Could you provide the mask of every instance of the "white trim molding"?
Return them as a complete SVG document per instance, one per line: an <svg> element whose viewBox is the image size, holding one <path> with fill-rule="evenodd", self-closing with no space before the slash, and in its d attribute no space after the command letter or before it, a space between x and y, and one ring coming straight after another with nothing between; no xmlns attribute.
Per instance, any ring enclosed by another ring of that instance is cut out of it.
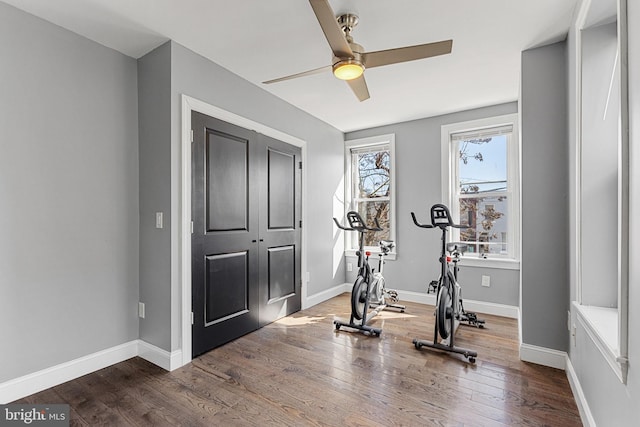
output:
<svg viewBox="0 0 640 427"><path fill-rule="evenodd" d="M609 308L582 306L573 301L573 306L577 313L577 317L578 321L585 331L587 335L599 351L604 359L621 382L626 385L628 369L628 358L620 353L619 343L618 319L618 310Z"/></svg>
<svg viewBox="0 0 640 427"><path fill-rule="evenodd" d="M485 193L492 196L507 195L508 216L507 220L508 254L489 254L487 259L468 254L464 256L465 263L468 259L474 267L481 267L505 269L519 269L519 261L521 257L521 221L520 172L521 168L520 149L520 116L518 112L509 114L441 125L441 199L450 209L454 221L460 222L460 213L458 207L458 161L457 144L452 144L452 140L458 135L472 132L476 134L486 131L494 130L493 135L499 133L506 128L511 128L507 134L510 141L507 144L507 188L505 191ZM459 231L453 228L451 237L452 241L459 240ZM497 262L503 259L510 262Z"/></svg>
<svg viewBox="0 0 640 427"><path fill-rule="evenodd" d="M554 368L564 370L566 369L566 361L568 357L566 352L556 350L523 343L520 346L520 360Z"/></svg>
<svg viewBox="0 0 640 427"><path fill-rule="evenodd" d="M182 351L180 350L169 352L158 347L141 340L138 340L138 356L168 371L172 371L182 366Z"/></svg>
<svg viewBox="0 0 640 427"><path fill-rule="evenodd" d="M575 237L571 243L575 248L575 260L571 267L575 275L575 300L572 304L577 312L577 319L621 382L626 385L629 359L629 306L630 224L630 157L628 83L628 45L627 0L606 3L610 5L616 4L617 10L601 9L602 5L594 0L582 0L579 5L574 30L575 44L575 117L576 152L574 180L576 184L574 225ZM591 226L598 223L599 217L588 222L585 213L590 213L590 206L583 207L584 178L600 166L600 159L590 164L583 161L589 147L598 144L600 140L585 142L585 128L589 123L584 122L583 105L583 87L590 87L583 80L583 31L599 26L604 19L615 19L617 30L617 52L613 67L615 73L615 64L619 64L620 93L618 125L618 154L617 215L612 220L617 222L617 265L610 265L614 272L612 280L604 284L600 281L586 283L587 276L583 270L590 265L585 261L583 246L590 247L585 241L583 236L588 235ZM599 287L616 285L616 305L607 300L585 300L583 288Z"/></svg>
<svg viewBox="0 0 640 427"><path fill-rule="evenodd" d="M390 155L390 186L389 190L390 194L389 200L390 210L390 231L389 240L395 241L395 245L392 249L387 259L395 259L398 248L396 220L396 168L395 133L387 134L349 140L344 140L345 152L344 150L345 172L345 190L344 216L351 210L357 210L355 203L356 196L353 193L353 150L388 146ZM355 235L344 239L345 245L345 256L355 256L357 249ZM380 253L380 248L376 246L364 248L375 254Z"/></svg>
<svg viewBox="0 0 640 427"><path fill-rule="evenodd" d="M138 356L168 371L174 370L181 366L182 355L180 350L169 352L141 340L134 340L129 342L122 344L66 362L29 374L10 380L0 384L0 404L5 404L88 374Z"/></svg>
<svg viewBox="0 0 640 427"><path fill-rule="evenodd" d="M569 357L567 355L566 364L566 374L580 414L581 420L585 427L596 427L596 424L585 396L579 380Z"/></svg>
<svg viewBox="0 0 640 427"><path fill-rule="evenodd" d="M343 283L345 284L338 285L328 289L306 297L306 298L303 302L302 310L321 303L339 295L346 292L350 292L352 289L352 284L348 283Z"/></svg>
<svg viewBox="0 0 640 427"><path fill-rule="evenodd" d="M5 404L55 386L71 380L96 371L131 358L137 356L139 349L138 340L135 340L91 354L13 379L0 384L0 404Z"/></svg>
<svg viewBox="0 0 640 427"><path fill-rule="evenodd" d="M481 301L470 300L464 299L465 308L475 312L492 315L516 319L519 319L519 307L513 306ZM349 283L345 283L307 297L307 308L325 301L346 292L351 292L353 284ZM422 292L418 292L401 290L397 290L400 301L405 301L428 305L435 306L437 297L433 294L429 294Z"/></svg>
<svg viewBox="0 0 640 427"><path fill-rule="evenodd" d="M513 306L488 302L465 299L464 302L465 309L475 312L492 315L516 319L519 319L519 309L517 306ZM427 294L423 292L406 291L402 290L397 290L400 301L406 301L435 306L436 302L436 298L435 294Z"/></svg>

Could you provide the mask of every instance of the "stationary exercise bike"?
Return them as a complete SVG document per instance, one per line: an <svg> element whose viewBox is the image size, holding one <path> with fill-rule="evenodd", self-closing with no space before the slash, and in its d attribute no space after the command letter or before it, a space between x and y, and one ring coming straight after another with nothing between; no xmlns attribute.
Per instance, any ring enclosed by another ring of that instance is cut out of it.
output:
<svg viewBox="0 0 640 427"><path fill-rule="evenodd" d="M382 240L377 243L381 251L378 255L378 269L373 271L373 281L371 285L371 291L369 295L369 303L372 308L376 308L382 306L383 309L390 308L398 309L401 313L407 308L403 305L397 304L398 300L398 293L394 290L386 289L383 273L385 262L385 258L395 246L395 242L388 240ZM359 305L356 309L361 318L364 309L362 299L358 297ZM365 252L366 257L365 261L368 265L369 252Z"/></svg>
<svg viewBox="0 0 640 427"><path fill-rule="evenodd" d="M450 274L452 271L452 279L450 275L450 280L453 280L457 288L458 302L457 320L462 324L463 324L480 328L484 328L485 320L479 318L475 312L466 311L463 304L462 291L458 281L458 273L459 269L458 264L460 261L460 256L465 254L458 246L458 243L447 243L447 252L451 255L447 257L447 260ZM454 267L450 267L452 263ZM431 288L433 282L430 285Z"/></svg>
<svg viewBox="0 0 640 427"><path fill-rule="evenodd" d="M447 243L447 252L450 254L447 257L449 280L455 283L458 289L458 310L459 316L457 320L463 324L480 328L484 328L485 320L478 318L476 313L467 311L464 308L461 288L458 281L458 276L460 257L464 252L459 248L458 243ZM434 280L429 283L427 291L428 295L432 293L437 294L442 281L440 276L438 280ZM454 267L450 267L452 263Z"/></svg>
<svg viewBox="0 0 640 427"><path fill-rule="evenodd" d="M447 242L447 232L449 227L466 228L466 226L454 224L448 208L441 204L436 204L431 207L430 213L431 217L431 224L422 224L417 221L415 214L410 212L415 225L422 228L440 228L442 233L441 242L441 254L439 260L441 267L440 277L436 285L436 323L434 327L434 337L432 341L414 339L413 342L417 350L424 346L464 355L471 363L475 363L478 352L454 346L454 339L455 332L460 321L465 321L474 326L483 327L485 322L474 313L464 311L461 288L457 281L458 265L460 254L456 245L450 246ZM438 335L443 339L438 343ZM449 250L452 256L445 254ZM432 282L429 287L434 287Z"/></svg>
<svg viewBox="0 0 640 427"><path fill-rule="evenodd" d="M382 329L370 326L366 323L386 308L394 308L404 312L405 306L396 304L398 300L397 292L393 290L387 290L382 272L385 261L383 261L395 244L391 241L379 241L381 251L379 255L378 272L373 273L368 261L372 252L364 251L364 234L371 231L382 231L376 218L375 222L376 227L368 227L356 211L351 211L346 214L349 227L342 226L337 219L333 218L339 228L346 231L357 231L359 235L359 250L355 253L358 257L358 274L351 293L351 315L348 323L340 320L334 320L336 331L345 326L359 330L370 335L380 336Z"/></svg>

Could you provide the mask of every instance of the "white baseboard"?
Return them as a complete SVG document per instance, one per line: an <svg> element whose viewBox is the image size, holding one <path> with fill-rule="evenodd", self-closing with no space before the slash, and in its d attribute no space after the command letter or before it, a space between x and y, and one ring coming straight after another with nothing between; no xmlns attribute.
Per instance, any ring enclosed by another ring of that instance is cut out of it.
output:
<svg viewBox="0 0 640 427"><path fill-rule="evenodd" d="M79 358L17 378L0 384L0 404L5 404L60 384L131 358L138 354L138 340L129 342Z"/></svg>
<svg viewBox="0 0 640 427"><path fill-rule="evenodd" d="M564 370L566 369L567 352L565 352L522 343L520 346L520 358L522 361L535 363L541 365Z"/></svg>
<svg viewBox="0 0 640 427"><path fill-rule="evenodd" d="M516 319L519 319L519 307L488 302L479 301L464 299L464 306L465 310L504 317Z"/></svg>
<svg viewBox="0 0 640 427"><path fill-rule="evenodd" d="M335 286L331 288L312 295L307 297L302 303L302 310L316 305L332 298L341 294L345 292L350 292L353 284L347 283L343 283L343 284Z"/></svg>
<svg viewBox="0 0 640 427"><path fill-rule="evenodd" d="M141 340L135 340L54 366L17 378L10 380L0 384L0 404L5 404L66 382L134 357L139 356L157 365L166 370L170 371L182 366L182 352L178 350L171 353Z"/></svg>
<svg viewBox="0 0 640 427"><path fill-rule="evenodd" d="M574 368L569 357L567 355L566 362L566 372L569 383L578 407L582 423L586 427L596 427L595 421L591 413L589 406Z"/></svg>
<svg viewBox="0 0 640 427"><path fill-rule="evenodd" d="M436 302L436 298L435 294L429 294L422 292L407 291L401 290L397 290L400 302L402 301L413 302L422 304L433 305L435 306Z"/></svg>
<svg viewBox="0 0 640 427"><path fill-rule="evenodd" d="M464 308L469 311L517 319L519 318L519 308L516 306L512 306L488 302L479 301L464 299ZM436 298L435 294L428 294L419 292L398 290L399 299L406 301L432 305L436 304Z"/></svg>
<svg viewBox="0 0 640 427"><path fill-rule="evenodd" d="M165 350L141 340L138 340L138 356L168 371L172 371L182 366L182 351L178 350L171 352Z"/></svg>

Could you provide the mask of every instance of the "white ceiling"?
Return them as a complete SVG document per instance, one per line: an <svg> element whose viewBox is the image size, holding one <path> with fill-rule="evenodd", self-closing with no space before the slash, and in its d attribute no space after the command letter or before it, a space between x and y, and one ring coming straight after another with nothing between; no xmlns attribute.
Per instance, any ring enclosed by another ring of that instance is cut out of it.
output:
<svg viewBox="0 0 640 427"><path fill-rule="evenodd" d="M371 98L360 103L345 83L334 78L330 72L267 85L260 82L331 64L331 50L307 0L1 0L137 59L170 38L280 98L345 132L516 100L518 96L521 51L565 38L577 0L329 0L336 14L350 12L359 15L360 22L353 32L354 38L367 52L450 39L454 39L452 54L371 69L365 72Z"/></svg>

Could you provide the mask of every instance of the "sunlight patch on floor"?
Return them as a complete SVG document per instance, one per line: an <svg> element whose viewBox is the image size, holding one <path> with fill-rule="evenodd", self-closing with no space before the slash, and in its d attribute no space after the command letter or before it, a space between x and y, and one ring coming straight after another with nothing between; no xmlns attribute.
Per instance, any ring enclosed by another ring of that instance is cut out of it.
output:
<svg viewBox="0 0 640 427"><path fill-rule="evenodd" d="M412 314L397 312L385 311L381 311L376 317L379 317L383 319L394 319L411 318L415 318L419 316L417 315Z"/></svg>
<svg viewBox="0 0 640 427"><path fill-rule="evenodd" d="M293 317L289 316L278 320L273 323L284 326L301 326L315 323L325 320L326 316L315 317L311 316L307 316Z"/></svg>

